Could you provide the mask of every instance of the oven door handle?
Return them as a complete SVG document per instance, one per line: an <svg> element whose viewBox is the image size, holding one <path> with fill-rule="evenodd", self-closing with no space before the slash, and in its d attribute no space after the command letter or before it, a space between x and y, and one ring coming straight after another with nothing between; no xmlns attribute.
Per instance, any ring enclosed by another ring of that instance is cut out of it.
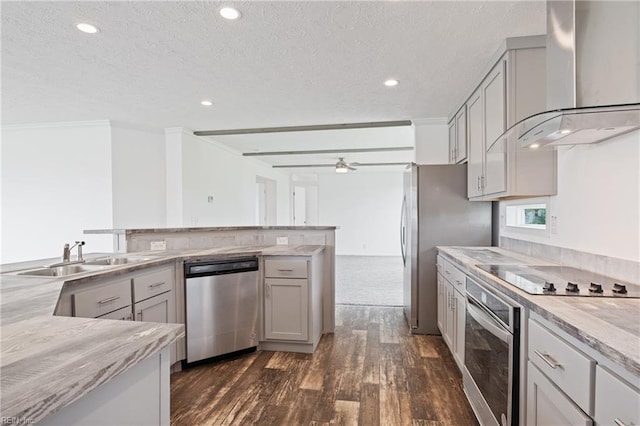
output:
<svg viewBox="0 0 640 426"><path fill-rule="evenodd" d="M513 336L491 317L476 306L477 302L472 298L467 297L467 312L479 323L492 334L504 342L511 344L510 343L513 337Z"/></svg>

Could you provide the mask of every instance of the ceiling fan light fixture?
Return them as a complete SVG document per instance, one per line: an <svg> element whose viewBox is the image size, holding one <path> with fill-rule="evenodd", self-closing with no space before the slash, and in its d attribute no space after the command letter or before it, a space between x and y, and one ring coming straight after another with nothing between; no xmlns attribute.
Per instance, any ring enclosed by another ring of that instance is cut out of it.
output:
<svg viewBox="0 0 640 426"><path fill-rule="evenodd" d="M399 81L395 79L389 79L384 82L384 85L388 87L392 87L398 85Z"/></svg>
<svg viewBox="0 0 640 426"><path fill-rule="evenodd" d="M92 34L98 33L99 29L95 26L87 23L77 23L76 26L77 29L85 33Z"/></svg>
<svg viewBox="0 0 640 426"><path fill-rule="evenodd" d="M349 170L347 166L345 165L336 165L336 170L335 168L336 173L348 173Z"/></svg>

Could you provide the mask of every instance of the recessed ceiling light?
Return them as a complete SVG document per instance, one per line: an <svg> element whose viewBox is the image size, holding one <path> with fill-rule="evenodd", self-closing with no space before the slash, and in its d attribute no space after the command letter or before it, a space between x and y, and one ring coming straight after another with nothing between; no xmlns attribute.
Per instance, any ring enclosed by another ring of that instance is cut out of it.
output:
<svg viewBox="0 0 640 426"><path fill-rule="evenodd" d="M562 134L567 134L571 133L571 130L567 129L563 129L562 131L561 129L559 133Z"/></svg>
<svg viewBox="0 0 640 426"><path fill-rule="evenodd" d="M90 24L84 23L78 23L77 25L76 23L76 28L81 31L86 33L93 34L94 34L100 31L99 30L96 26Z"/></svg>
<svg viewBox="0 0 640 426"><path fill-rule="evenodd" d="M391 87L398 85L399 81L395 79L389 79L384 82L385 87L386 86Z"/></svg>
<svg viewBox="0 0 640 426"><path fill-rule="evenodd" d="M203 106L211 106L214 104L210 101L209 100L205 100L201 101L201 103Z"/></svg>
<svg viewBox="0 0 640 426"><path fill-rule="evenodd" d="M222 7L219 12L222 17L226 19L233 20L237 19L240 17L240 13L237 9L229 7Z"/></svg>
<svg viewBox="0 0 640 426"><path fill-rule="evenodd" d="M535 149L539 147L540 145L536 143L533 144L532 145L531 143L530 148Z"/></svg>

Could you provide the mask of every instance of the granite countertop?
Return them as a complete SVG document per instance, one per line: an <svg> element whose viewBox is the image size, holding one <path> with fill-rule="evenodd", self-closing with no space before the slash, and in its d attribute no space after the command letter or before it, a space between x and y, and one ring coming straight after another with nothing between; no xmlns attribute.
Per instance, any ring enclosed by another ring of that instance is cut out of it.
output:
<svg viewBox="0 0 640 426"><path fill-rule="evenodd" d="M256 230L280 230L284 231L289 230L335 230L339 228L336 226L226 226L224 227L190 227L168 228L153 228L119 229L104 229L84 230L84 234L125 234L125 235L141 233L168 233L191 232L231 231Z"/></svg>
<svg viewBox="0 0 640 426"><path fill-rule="evenodd" d="M184 326L180 324L163 324L54 316L61 290L66 285L79 285L177 261L250 255L309 256L324 251L324 246L306 245L239 246L197 250L116 254L87 254L86 259L108 256L125 256L148 257L146 261L109 267L104 269L61 277L41 277L14 275L18 271L40 267L57 259L48 259L3 265L0 277L0 355L0 387L2 416L27 418L36 421L71 403L184 335Z"/></svg>
<svg viewBox="0 0 640 426"><path fill-rule="evenodd" d="M553 263L495 247L487 248L457 247L438 247L440 253L474 276L546 319L569 334L636 376L640 376L640 299L570 297L531 295L476 267L475 264L521 264L554 265ZM473 256L479 250L490 250L498 255L489 263L481 256Z"/></svg>

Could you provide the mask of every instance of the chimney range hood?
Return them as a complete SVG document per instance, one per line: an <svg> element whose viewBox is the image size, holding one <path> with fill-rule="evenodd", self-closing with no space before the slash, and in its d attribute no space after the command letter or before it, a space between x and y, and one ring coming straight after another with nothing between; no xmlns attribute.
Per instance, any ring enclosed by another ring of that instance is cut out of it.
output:
<svg viewBox="0 0 640 426"><path fill-rule="evenodd" d="M545 149L554 149L558 146L597 143L631 132L637 132L640 141L640 18L640 2L575 0L547 0L546 87L547 111L535 114L515 124L493 143L493 149L502 149L500 141L516 144L518 150Z"/></svg>

